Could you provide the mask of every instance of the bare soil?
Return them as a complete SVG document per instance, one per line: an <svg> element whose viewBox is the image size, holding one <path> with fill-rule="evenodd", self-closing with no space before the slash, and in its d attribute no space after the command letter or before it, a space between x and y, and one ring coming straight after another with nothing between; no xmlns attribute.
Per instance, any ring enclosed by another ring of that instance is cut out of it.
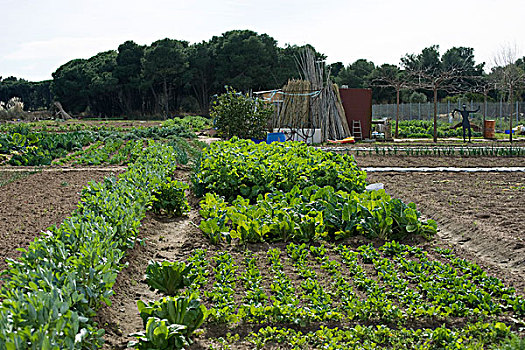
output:
<svg viewBox="0 0 525 350"><path fill-rule="evenodd" d="M26 248L40 232L53 225L60 224L75 209L80 197L80 190L90 181L99 181L112 174L105 171L57 172L40 172L32 173L4 172L0 170L0 271L6 268L5 258L16 258L21 254L15 248Z"/></svg>
<svg viewBox="0 0 525 350"><path fill-rule="evenodd" d="M420 166L431 167L519 167L525 166L525 157L440 157L424 156L418 157L397 155L393 156L363 155L361 152L355 159L360 167L416 167Z"/></svg>
<svg viewBox="0 0 525 350"><path fill-rule="evenodd" d="M460 256L482 265L488 273L503 279L507 284L515 287L520 294L525 294L525 226L522 221L525 216L525 173L372 173L368 175L369 182L380 182L384 184L386 192L407 202L414 202L423 215L437 221L439 230L436 244L450 247Z"/></svg>

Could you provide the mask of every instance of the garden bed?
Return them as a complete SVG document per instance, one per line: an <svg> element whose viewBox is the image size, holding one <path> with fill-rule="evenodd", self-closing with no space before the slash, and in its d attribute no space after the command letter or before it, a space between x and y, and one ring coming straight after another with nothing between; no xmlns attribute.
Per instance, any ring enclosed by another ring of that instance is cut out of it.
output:
<svg viewBox="0 0 525 350"><path fill-rule="evenodd" d="M65 218L69 216L76 207L80 198L80 190L91 181L100 181L107 176L111 176L111 172L101 171L61 172L40 172L23 174L11 172L3 172L0 168L0 175L7 183L0 187L0 271L6 267L5 258L17 258L21 254L15 248L25 248L42 231L52 225L60 224Z"/></svg>

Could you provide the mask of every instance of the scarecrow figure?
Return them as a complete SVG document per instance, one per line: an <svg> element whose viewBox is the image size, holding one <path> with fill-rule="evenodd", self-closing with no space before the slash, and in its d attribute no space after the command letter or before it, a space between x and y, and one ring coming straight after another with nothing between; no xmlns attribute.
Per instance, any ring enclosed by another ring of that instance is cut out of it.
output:
<svg viewBox="0 0 525 350"><path fill-rule="evenodd" d="M452 116L453 116L455 112L459 112L461 114L462 118L462 124L463 138L465 143L466 141L466 129L468 129L469 144L471 141L471 127L470 122L468 118L471 113L475 113L479 111L480 107L478 106L477 110L471 111L467 110L465 104L462 105L463 109L463 110L456 109L452 112Z"/></svg>

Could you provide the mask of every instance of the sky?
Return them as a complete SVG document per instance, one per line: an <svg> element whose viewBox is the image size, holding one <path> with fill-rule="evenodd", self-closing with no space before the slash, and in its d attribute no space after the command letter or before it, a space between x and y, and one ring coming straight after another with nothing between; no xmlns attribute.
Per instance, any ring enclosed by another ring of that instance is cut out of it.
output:
<svg viewBox="0 0 525 350"><path fill-rule="evenodd" d="M410 0L381 1L375 0L261 0L257 1L245 0L144 0L0 0L2 15L0 22L0 77L14 76L32 81L39 81L52 78L51 74L59 67L72 59L87 58L105 50L116 50L120 44L127 40L149 45L154 41L165 38L185 40L191 43L206 41L227 31L237 29L249 29L261 34L265 33L277 40L279 46L310 44L327 56L327 64L339 61L347 65L362 57L379 65L384 63L397 64L406 53L419 53L423 48L436 44L440 46L441 53L454 46L473 47L477 64L484 61L489 68L493 63L493 59L505 46L517 47L517 57L525 56L525 0L444 0L440 1Z"/></svg>

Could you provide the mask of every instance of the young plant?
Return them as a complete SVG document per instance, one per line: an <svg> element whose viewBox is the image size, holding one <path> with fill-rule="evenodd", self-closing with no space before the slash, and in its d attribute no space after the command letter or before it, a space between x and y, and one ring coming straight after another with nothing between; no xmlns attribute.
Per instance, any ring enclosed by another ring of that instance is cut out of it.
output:
<svg viewBox="0 0 525 350"><path fill-rule="evenodd" d="M150 261L146 270L146 281L151 289L156 289L166 294L171 296L175 295L178 290L190 285L193 281L196 275L191 274L192 266L191 264L187 265L183 262L174 262L164 261L162 262Z"/></svg>
<svg viewBox="0 0 525 350"><path fill-rule="evenodd" d="M190 211L190 207L185 196L185 190L189 189L188 185L180 181L173 181L168 177L165 182L161 182L153 192L152 209L155 214L163 214L177 216L181 216Z"/></svg>

